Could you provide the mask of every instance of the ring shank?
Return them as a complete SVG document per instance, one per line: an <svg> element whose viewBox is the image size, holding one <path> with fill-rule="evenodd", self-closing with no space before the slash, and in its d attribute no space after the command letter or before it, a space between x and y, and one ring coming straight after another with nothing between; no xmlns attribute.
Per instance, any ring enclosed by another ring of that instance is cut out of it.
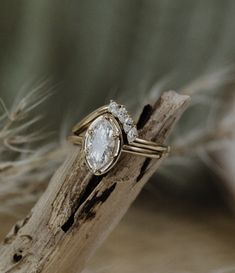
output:
<svg viewBox="0 0 235 273"><path fill-rule="evenodd" d="M144 156L157 159L161 158L163 154L168 154L169 152L169 147L155 144L154 142L150 142L150 141L148 142L152 145L147 145L146 143L145 147L143 144L140 146L137 145L138 143L125 144L123 145L122 150L124 152L133 154L138 155ZM76 145L82 145L83 141L83 137L81 135L77 136L78 135L73 135L68 137L68 140L72 143ZM151 144L154 143L154 145Z"/></svg>
<svg viewBox="0 0 235 273"><path fill-rule="evenodd" d="M88 115L84 118L78 123L73 127L72 132L76 135L78 135L84 131L94 119L100 115L101 115L107 112L108 108L108 106L106 105L99 108Z"/></svg>

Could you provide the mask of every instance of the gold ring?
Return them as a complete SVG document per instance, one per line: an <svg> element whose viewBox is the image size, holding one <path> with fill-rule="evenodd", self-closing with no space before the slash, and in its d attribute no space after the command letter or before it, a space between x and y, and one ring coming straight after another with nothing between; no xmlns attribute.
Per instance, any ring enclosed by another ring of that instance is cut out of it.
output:
<svg viewBox="0 0 235 273"><path fill-rule="evenodd" d="M83 119L72 128L73 135L68 137L69 141L76 145L82 145L82 149L85 155L85 161L90 171L95 175L102 175L111 169L116 163L120 156L121 152L124 152L147 157L158 159L169 153L171 147L157 144L157 143L138 138L138 132L135 123L123 105L118 104L114 101L110 101L110 104L101 107L94 111Z"/></svg>

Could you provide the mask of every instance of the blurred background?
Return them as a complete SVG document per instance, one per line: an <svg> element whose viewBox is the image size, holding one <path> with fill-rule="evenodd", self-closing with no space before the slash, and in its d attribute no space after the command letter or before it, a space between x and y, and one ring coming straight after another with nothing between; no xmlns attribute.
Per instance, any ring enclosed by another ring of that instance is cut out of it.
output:
<svg viewBox="0 0 235 273"><path fill-rule="evenodd" d="M65 138L74 122L93 109L108 102L110 97L128 106L137 116L143 104L158 98L162 92L172 89L192 97L191 105L182 118L168 142L175 148L160 170L151 180L128 213L88 266L87 272L115 272L207 273L235 273L235 222L234 218L235 176L234 166L235 150L235 75L234 71L235 53L235 2L231 0L108 0L71 0L67 1L25 0L12 1L2 0L0 4L0 208L0 238L2 239L13 223L27 213L43 192L52 174L65 157L67 147Z"/></svg>

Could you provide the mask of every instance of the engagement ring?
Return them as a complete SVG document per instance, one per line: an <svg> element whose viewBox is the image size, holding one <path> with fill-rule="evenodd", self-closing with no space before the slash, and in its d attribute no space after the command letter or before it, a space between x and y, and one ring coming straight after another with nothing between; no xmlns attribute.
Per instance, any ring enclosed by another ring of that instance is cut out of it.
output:
<svg viewBox="0 0 235 273"><path fill-rule="evenodd" d="M117 162L122 152L158 159L169 153L171 147L160 145L154 142L138 138L138 132L134 121L124 106L111 101L110 104L99 108L84 118L82 121L75 125L72 131L73 135L69 137L69 141L73 143L73 144L82 145L82 150L85 155L85 161L90 171L95 175L102 175L111 169Z"/></svg>

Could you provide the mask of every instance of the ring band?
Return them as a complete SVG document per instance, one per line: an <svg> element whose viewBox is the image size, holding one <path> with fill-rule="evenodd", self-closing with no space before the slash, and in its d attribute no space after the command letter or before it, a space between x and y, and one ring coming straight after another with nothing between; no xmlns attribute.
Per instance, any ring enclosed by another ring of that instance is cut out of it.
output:
<svg viewBox="0 0 235 273"><path fill-rule="evenodd" d="M117 161L122 151L123 152L143 156L151 158L160 159L163 155L167 155L170 151L170 147L157 144L157 143L139 138L135 123L123 105L120 105L113 101L111 101L109 105L102 106L88 115L72 128L73 135L69 136L67 140L76 145L81 145L84 153L87 165L91 172L96 175L101 175L105 173L113 167Z"/></svg>

